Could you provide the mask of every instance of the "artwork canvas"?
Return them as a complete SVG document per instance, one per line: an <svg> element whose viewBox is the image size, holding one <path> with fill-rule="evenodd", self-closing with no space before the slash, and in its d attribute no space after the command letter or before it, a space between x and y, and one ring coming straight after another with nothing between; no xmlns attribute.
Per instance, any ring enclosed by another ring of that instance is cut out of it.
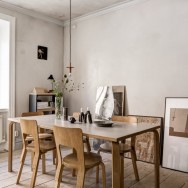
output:
<svg viewBox="0 0 188 188"><path fill-rule="evenodd" d="M188 145L188 98L166 98L165 115L165 125L164 134L163 155L162 163L163 167L165 167L186 172L188 172L188 149L187 151Z"/></svg>
<svg viewBox="0 0 188 188"><path fill-rule="evenodd" d="M38 46L38 52L37 50L38 55L38 59L47 60L47 54L48 48L43 46Z"/></svg>
<svg viewBox="0 0 188 188"><path fill-rule="evenodd" d="M120 116L126 115L125 114L125 99L124 101L125 97L125 86L112 86L113 93L114 99L114 108L113 115Z"/></svg>
<svg viewBox="0 0 188 188"><path fill-rule="evenodd" d="M99 86L97 89L96 100L95 117L98 119L111 119L112 115L123 116L125 113L125 100L124 102L125 94L125 86Z"/></svg>
<svg viewBox="0 0 188 188"><path fill-rule="evenodd" d="M108 120L111 119L113 113L114 107L114 99L113 94L112 87L108 86L101 86L97 88L96 100L95 117L98 119L104 119Z"/></svg>
<svg viewBox="0 0 188 188"><path fill-rule="evenodd" d="M178 108L171 108L170 111L170 123L169 132L169 136L173 136L182 137L188 138L188 109Z"/></svg>

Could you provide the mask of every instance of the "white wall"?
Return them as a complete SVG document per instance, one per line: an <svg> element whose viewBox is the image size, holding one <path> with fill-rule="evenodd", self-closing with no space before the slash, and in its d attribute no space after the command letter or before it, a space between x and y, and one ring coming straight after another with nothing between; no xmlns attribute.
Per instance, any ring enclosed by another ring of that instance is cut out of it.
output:
<svg viewBox="0 0 188 188"><path fill-rule="evenodd" d="M20 115L24 111L28 111L29 98L29 94L33 89L35 87L43 87L51 89L51 83L47 79L51 73L56 79L60 79L62 77L63 67L63 28L55 24L28 16L12 11L7 10L3 8L0 8L1 13L16 17L16 116ZM39 45L48 47L48 60L37 60L37 46Z"/></svg>
<svg viewBox="0 0 188 188"><path fill-rule="evenodd" d="M187 20L188 16L188 0L149 0L147 1L141 1L133 6L129 6L119 10L83 21L77 23L75 29L72 29L72 64L76 67L73 71L73 78L79 82L85 82L85 88L76 95L68 94L66 104L71 111L78 111L81 106L85 108L89 106L94 113L96 89L98 85L125 85L127 92L126 100L127 104L126 114L132 114L164 116L165 97L188 97L188 24ZM68 48L68 27L65 30L65 56L64 58L65 66L67 66L68 58L67 52Z"/></svg>

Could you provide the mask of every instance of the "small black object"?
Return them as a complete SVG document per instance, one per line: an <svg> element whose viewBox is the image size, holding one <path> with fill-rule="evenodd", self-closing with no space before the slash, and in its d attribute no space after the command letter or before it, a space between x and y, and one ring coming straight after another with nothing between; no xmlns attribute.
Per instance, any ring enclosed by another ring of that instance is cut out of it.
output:
<svg viewBox="0 0 188 188"><path fill-rule="evenodd" d="M70 117L70 122L72 123L76 122L76 119L74 117Z"/></svg>
<svg viewBox="0 0 188 188"><path fill-rule="evenodd" d="M92 117L90 112L88 108L87 111L84 115L84 123L87 123L87 117L90 124L92 123Z"/></svg>
<svg viewBox="0 0 188 188"><path fill-rule="evenodd" d="M87 112L88 116L88 118L90 125L92 122L92 117L90 111Z"/></svg>
<svg viewBox="0 0 188 188"><path fill-rule="evenodd" d="M84 123L87 123L87 111L84 115Z"/></svg>
<svg viewBox="0 0 188 188"><path fill-rule="evenodd" d="M82 111L79 116L79 122L83 122L84 120L84 113Z"/></svg>

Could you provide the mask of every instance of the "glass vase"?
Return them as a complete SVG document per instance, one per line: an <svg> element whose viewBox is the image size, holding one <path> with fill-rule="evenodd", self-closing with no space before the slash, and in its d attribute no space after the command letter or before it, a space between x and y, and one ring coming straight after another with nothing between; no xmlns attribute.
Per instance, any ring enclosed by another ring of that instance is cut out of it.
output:
<svg viewBox="0 0 188 188"><path fill-rule="evenodd" d="M55 113L56 119L61 119L62 114L63 102L63 97L55 97Z"/></svg>

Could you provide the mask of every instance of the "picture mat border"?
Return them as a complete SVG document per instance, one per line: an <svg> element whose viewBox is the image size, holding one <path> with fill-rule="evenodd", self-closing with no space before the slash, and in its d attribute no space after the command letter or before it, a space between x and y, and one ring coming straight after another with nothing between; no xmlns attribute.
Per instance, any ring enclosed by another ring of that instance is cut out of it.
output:
<svg viewBox="0 0 188 188"><path fill-rule="evenodd" d="M188 110L188 97L166 97L165 99L165 103L164 120L164 130L163 135L162 152L161 150L162 158L162 167L164 168L171 169L182 172L188 172L188 167L186 171L181 169L177 169L172 167L165 164L164 164L166 161L164 161L164 158L166 154L169 154L169 152L166 152L165 154L165 145L167 142L168 137L172 137L170 136L169 135L169 129L170 121L169 123L170 113L170 108L187 108ZM182 145L182 139L188 146L188 139L183 137L181 137L171 136L174 138L170 138L170 140L174 139L173 144L174 142L177 146L177 142L180 146ZM179 149L180 147L176 147ZM167 160L168 162L168 159L166 159ZM166 134L166 138L165 136ZM186 165L188 166L188 164Z"/></svg>

